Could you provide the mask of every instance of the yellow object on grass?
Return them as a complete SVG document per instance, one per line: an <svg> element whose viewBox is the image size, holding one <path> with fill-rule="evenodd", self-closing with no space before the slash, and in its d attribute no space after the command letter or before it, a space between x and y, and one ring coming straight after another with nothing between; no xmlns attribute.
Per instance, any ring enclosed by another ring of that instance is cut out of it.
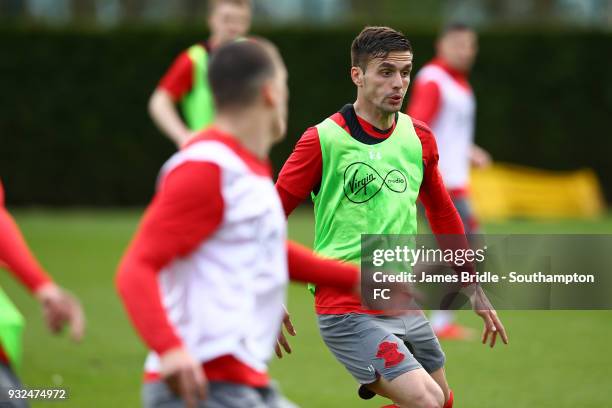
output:
<svg viewBox="0 0 612 408"><path fill-rule="evenodd" d="M587 169L564 172L550 171L508 164L495 164L489 168L473 170L472 175L471 190L474 209L478 217L484 220L497 220L515 217L536 218L586 218L599 216L603 213L605 206L600 184L593 170Z"/></svg>

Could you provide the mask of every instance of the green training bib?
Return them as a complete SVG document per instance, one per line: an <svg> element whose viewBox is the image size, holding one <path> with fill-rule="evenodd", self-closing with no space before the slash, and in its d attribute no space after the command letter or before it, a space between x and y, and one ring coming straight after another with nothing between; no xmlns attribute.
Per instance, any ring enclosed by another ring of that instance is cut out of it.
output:
<svg viewBox="0 0 612 408"><path fill-rule="evenodd" d="M23 317L13 304L4 291L0 287L0 342L12 366L17 368L21 365L22 347L22 335L25 322Z"/></svg>
<svg viewBox="0 0 612 408"><path fill-rule="evenodd" d="M423 177L422 146L409 116L399 113L396 127L390 136L379 144L369 145L357 140L330 118L317 125L322 155L322 178L319 192L313 196L315 219L315 251L325 256L356 263L360 262L361 234L417 234L417 212L416 203Z"/></svg>
<svg viewBox="0 0 612 408"><path fill-rule="evenodd" d="M195 131L203 129L212 123L215 114L214 101L207 77L208 71L208 53L203 45L197 44L188 49L187 53L193 64L193 85L191 91L184 96L181 101L182 110L186 123L191 130Z"/></svg>

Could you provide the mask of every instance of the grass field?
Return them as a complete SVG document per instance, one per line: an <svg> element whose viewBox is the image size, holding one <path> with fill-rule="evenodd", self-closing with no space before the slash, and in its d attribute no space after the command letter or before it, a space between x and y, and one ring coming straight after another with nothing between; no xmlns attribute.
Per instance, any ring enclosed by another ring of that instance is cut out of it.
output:
<svg viewBox="0 0 612 408"><path fill-rule="evenodd" d="M27 293L5 274L0 275L0 285L9 293L28 320L25 336L25 356L20 375L29 388L68 388L69 398L66 402L34 403L33 407L138 407L142 364L146 351L131 328L120 306L113 284L116 265L138 221L140 211L110 211L16 211L15 215L29 242L41 261L60 283L78 294L82 301L88 318L88 332L83 344L75 345L63 338L54 338L44 330L38 306ZM448 379L456 394L456 407L483 408L599 408L612 406L612 312L587 312L567 311L545 312L516 312L502 311L501 316L510 334L510 345L491 350L475 342L445 342ZM356 384L325 348L319 337L315 322L311 297L302 286L291 286L288 305L299 335L291 340L295 352L285 359L272 361L271 370L286 395L304 407L380 407L385 401L378 399L366 402L357 399ZM487 233L612 233L612 217L597 221L551 223L518 222L486 225ZM297 240L310 245L313 228L309 211L301 211L290 218L290 235ZM480 321L471 313L461 311L460 320L469 326L480 329Z"/></svg>

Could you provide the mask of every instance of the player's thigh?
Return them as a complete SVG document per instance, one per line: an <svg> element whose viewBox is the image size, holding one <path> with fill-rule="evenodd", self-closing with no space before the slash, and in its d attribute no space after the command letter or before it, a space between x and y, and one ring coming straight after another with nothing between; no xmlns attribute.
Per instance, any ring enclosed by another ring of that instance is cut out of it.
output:
<svg viewBox="0 0 612 408"><path fill-rule="evenodd" d="M403 408L419 408L423 407L430 408L443 406L445 399L444 395L440 387L424 369L420 368L405 373L390 381L382 377L374 383L368 386L373 391L380 395L383 395L391 399L397 405Z"/></svg>
<svg viewBox="0 0 612 408"><path fill-rule="evenodd" d="M413 311L402 316L391 316L387 317L381 316L376 316L376 322L394 333L403 340L410 351L425 370L436 382L442 390L446 399L450 393L444 370L445 355L437 338L434 333L430 323L422 312Z"/></svg>
<svg viewBox="0 0 612 408"><path fill-rule="evenodd" d="M429 374L438 385L441 389L444 395L445 401L449 400L450 394L450 388L447 381L444 368L441 368Z"/></svg>
<svg viewBox="0 0 612 408"><path fill-rule="evenodd" d="M406 372L421 368L421 366L408 349L402 340L392 333L392 331L380 326L373 316L361 314L349 314L345 315L322 315L318 317L320 330L323 340L339 362L347 369L360 384L370 384L374 382L381 376L390 381Z"/></svg>

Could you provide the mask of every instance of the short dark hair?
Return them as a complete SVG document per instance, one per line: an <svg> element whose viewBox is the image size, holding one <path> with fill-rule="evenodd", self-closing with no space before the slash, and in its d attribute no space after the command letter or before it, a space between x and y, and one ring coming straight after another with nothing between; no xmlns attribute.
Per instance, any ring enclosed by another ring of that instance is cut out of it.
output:
<svg viewBox="0 0 612 408"><path fill-rule="evenodd" d="M209 15L217 7L223 4L229 4L238 6L251 8L252 4L251 0L209 0L208 3L208 9Z"/></svg>
<svg viewBox="0 0 612 408"><path fill-rule="evenodd" d="M399 51L413 51L411 43L404 34L389 27L370 26L363 29L354 40L351 47L351 60L352 66L362 68L364 71L369 61L374 58L386 57L390 52Z"/></svg>
<svg viewBox="0 0 612 408"><path fill-rule="evenodd" d="M208 70L208 77L215 103L216 108L220 110L227 108L243 107L253 102L258 95L262 83L276 74L275 60L279 54L274 45L268 41L261 38L251 37L247 40L235 41L222 46L214 52Z"/></svg>
<svg viewBox="0 0 612 408"><path fill-rule="evenodd" d="M464 23L460 22L453 22L444 26L440 32L439 37L440 38L441 38L450 33L461 31L466 31L475 32L475 30L470 26Z"/></svg>

